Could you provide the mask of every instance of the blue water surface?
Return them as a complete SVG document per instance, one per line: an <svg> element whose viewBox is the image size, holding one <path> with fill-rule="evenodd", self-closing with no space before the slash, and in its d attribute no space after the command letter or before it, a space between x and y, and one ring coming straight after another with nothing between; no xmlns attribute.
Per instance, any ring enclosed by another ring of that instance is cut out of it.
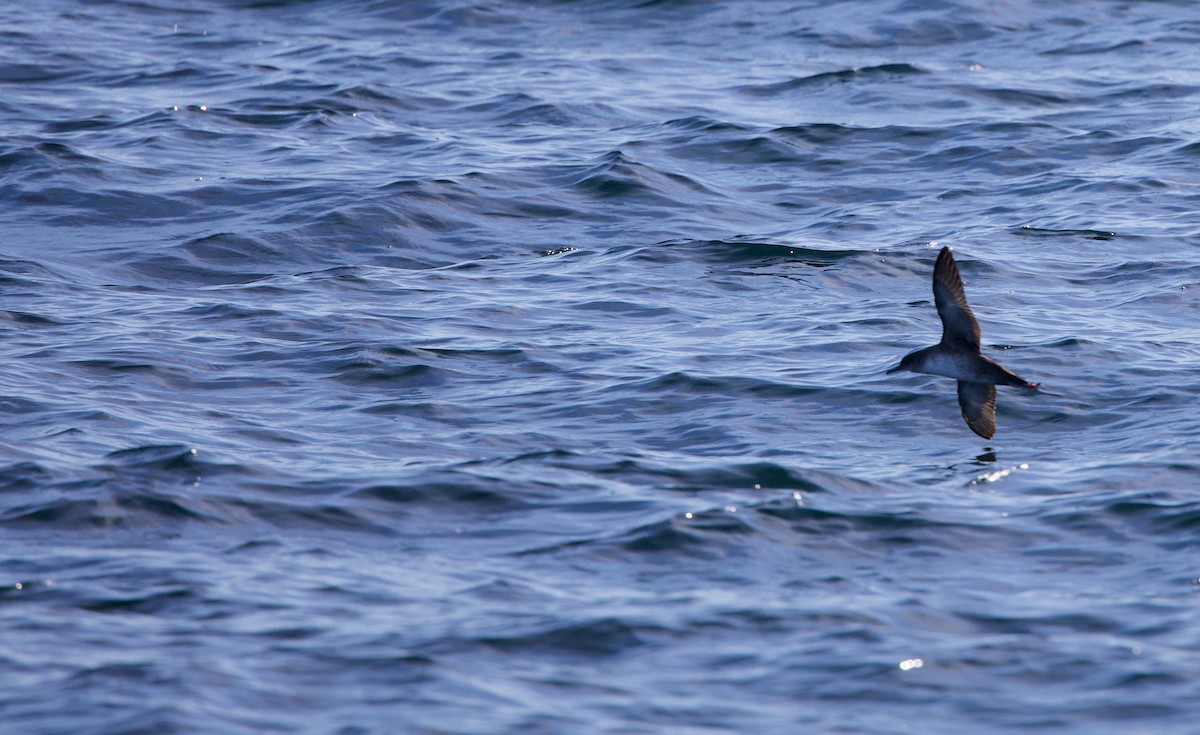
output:
<svg viewBox="0 0 1200 735"><path fill-rule="evenodd" d="M844 733L1199 733L1200 715L1200 13L1190 0L498 1L272 0L42 0L0 5L0 414L0 732L48 734L279 733ZM981 440L961 420L951 380L883 371L941 334L929 283L941 246L953 246L988 353L1044 390L1000 389L996 438Z"/></svg>

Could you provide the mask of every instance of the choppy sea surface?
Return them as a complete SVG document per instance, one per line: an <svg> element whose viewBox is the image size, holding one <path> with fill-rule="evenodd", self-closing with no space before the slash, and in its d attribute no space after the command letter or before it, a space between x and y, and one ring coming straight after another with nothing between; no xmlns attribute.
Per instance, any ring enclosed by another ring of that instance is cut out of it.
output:
<svg viewBox="0 0 1200 735"><path fill-rule="evenodd" d="M508 1L41 0L0 5L0 732L17 734L364 733L1200 733L1200 9L1190 0ZM940 246L953 246L989 353L1043 391L1000 390L997 437L982 441L962 422L950 379L883 371L941 334L928 284Z"/></svg>

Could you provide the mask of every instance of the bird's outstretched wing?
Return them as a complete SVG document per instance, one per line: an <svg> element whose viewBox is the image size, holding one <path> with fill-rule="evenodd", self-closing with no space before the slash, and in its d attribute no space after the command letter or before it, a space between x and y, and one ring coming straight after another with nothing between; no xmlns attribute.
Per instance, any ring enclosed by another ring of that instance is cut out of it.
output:
<svg viewBox="0 0 1200 735"><path fill-rule="evenodd" d="M957 267L949 247L943 247L937 259L933 275L933 289L936 307L943 325L942 343L952 345L964 345L975 351L980 351L981 332L977 321L966 299L961 278Z"/></svg>
<svg viewBox="0 0 1200 735"><path fill-rule="evenodd" d="M957 387L958 397L963 417L969 427L977 434L986 439L991 439L994 435L996 428L995 420L996 402L995 385L958 381Z"/></svg>

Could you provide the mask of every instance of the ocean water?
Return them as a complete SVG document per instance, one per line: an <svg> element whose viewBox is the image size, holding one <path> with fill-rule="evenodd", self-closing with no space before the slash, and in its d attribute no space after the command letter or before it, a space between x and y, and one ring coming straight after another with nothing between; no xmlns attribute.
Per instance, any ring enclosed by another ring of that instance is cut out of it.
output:
<svg viewBox="0 0 1200 735"><path fill-rule="evenodd" d="M862 733L1199 733L1200 708L1200 10L1191 0L493 1L273 0L41 0L0 5L0 730L9 734L314 733ZM940 246L953 246L989 353L1043 391L999 390L998 435L986 442L966 429L949 379L883 371L941 333L928 283Z"/></svg>

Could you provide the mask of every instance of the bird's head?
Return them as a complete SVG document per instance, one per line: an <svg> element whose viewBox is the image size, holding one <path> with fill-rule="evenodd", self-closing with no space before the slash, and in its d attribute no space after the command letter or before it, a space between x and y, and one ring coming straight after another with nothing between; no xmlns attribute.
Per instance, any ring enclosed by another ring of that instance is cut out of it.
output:
<svg viewBox="0 0 1200 735"><path fill-rule="evenodd" d="M886 371L886 374L891 374L903 371L912 371L918 353L914 352L904 356L898 365Z"/></svg>

